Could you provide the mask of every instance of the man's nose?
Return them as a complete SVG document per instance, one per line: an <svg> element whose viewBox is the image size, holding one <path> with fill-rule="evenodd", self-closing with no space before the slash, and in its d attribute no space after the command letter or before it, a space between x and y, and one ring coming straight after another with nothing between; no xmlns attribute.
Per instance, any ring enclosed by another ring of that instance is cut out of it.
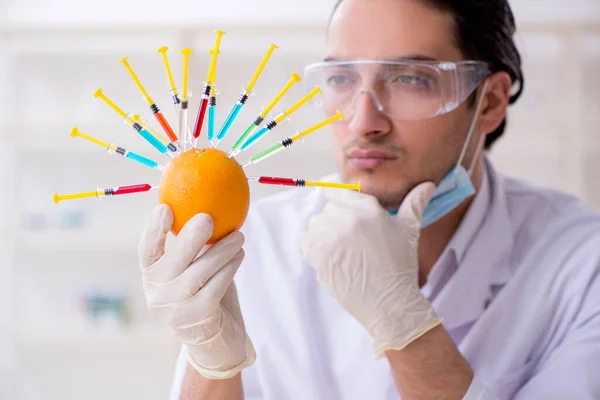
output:
<svg viewBox="0 0 600 400"><path fill-rule="evenodd" d="M353 134L366 139L372 139L386 135L390 133L392 126L391 122L384 112L382 105L373 91L361 90L356 96L354 107L354 111L349 124L349 129Z"/></svg>

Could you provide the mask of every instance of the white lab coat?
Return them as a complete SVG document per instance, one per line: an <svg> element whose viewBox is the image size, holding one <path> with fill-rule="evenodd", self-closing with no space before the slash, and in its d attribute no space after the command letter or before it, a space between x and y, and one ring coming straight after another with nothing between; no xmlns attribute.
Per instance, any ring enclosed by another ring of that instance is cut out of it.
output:
<svg viewBox="0 0 600 400"><path fill-rule="evenodd" d="M464 399L578 399L600 399L600 217L569 196L501 175L486 161L484 182L459 229L434 267L422 290L444 321L444 326L477 375ZM257 362L242 373L246 400L384 400L399 399L387 360L373 360L370 338L367 333L317 282L314 271L301 257L296 246L298 236L306 227L311 217L322 209L324 202L320 190L292 189L254 204L244 227L246 257L236 278L243 315L257 352ZM183 351L176 369L171 399L178 399L186 364Z"/></svg>

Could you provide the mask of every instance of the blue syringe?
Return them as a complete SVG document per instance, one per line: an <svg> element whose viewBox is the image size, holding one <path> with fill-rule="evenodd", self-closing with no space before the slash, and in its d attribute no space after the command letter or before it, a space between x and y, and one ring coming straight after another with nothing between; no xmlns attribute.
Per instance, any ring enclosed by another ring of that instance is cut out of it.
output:
<svg viewBox="0 0 600 400"><path fill-rule="evenodd" d="M70 136L76 138L74 137L79 137L90 142L98 145L104 148L111 154L118 154L131 160L139 163L150 168L160 170L165 170L164 166L153 160L147 158L136 153L129 151L123 147L119 146L114 143L108 143L81 132L79 130L77 127L74 127L71 132Z"/></svg>

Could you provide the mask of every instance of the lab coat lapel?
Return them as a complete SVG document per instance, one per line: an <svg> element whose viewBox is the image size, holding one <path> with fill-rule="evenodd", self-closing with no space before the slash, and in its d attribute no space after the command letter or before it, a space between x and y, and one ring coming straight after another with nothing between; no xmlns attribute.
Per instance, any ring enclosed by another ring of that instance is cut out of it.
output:
<svg viewBox="0 0 600 400"><path fill-rule="evenodd" d="M478 231L472 238L471 242L466 246L463 254L457 254L457 260L458 268L448 282L432 302L434 308L443 319L445 328L450 331L478 319L487 307L492 299L492 286L505 284L510 277L509 256L513 243L512 232L501 178L497 177L492 166L486 160L486 166L490 183L490 203L483 221Z"/></svg>

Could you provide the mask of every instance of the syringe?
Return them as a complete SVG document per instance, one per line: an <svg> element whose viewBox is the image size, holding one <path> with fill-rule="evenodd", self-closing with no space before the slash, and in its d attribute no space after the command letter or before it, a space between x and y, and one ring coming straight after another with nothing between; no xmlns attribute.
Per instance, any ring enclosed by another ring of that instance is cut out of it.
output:
<svg viewBox="0 0 600 400"><path fill-rule="evenodd" d="M240 152L248 149L269 132L275 129L285 118L289 116L303 105L312 99L316 95L323 92L321 90L316 84L314 89L286 111L282 112L275 118L269 122L261 129L247 139L241 147L239 151L233 153L233 157Z"/></svg>
<svg viewBox="0 0 600 400"><path fill-rule="evenodd" d="M290 79L283 88L274 98L264 110L256 117L254 121L246 130L237 140L233 146L231 151L227 157L232 157L233 155L238 154L242 146L249 136L255 132L260 126L269 113L281 99L291 88L294 84L301 81L301 77L297 73L292 73Z"/></svg>
<svg viewBox="0 0 600 400"><path fill-rule="evenodd" d="M165 67L171 90L168 92L171 96L176 113L179 119L179 131L181 131L181 116L180 112L181 106L181 101L172 73L167 55L167 51L170 49L166 46L163 46L156 51L161 54L162 54ZM181 141L181 134L179 137Z"/></svg>
<svg viewBox="0 0 600 400"><path fill-rule="evenodd" d="M147 158L136 153L129 151L123 147L119 146L114 143L108 143L83 133L79 131L78 127L74 127L71 132L70 137L79 137L90 142L98 145L106 149L110 155L115 153L153 169L162 170L166 169L162 165L155 161Z"/></svg>
<svg viewBox="0 0 600 400"><path fill-rule="evenodd" d="M216 140L216 108L217 104L216 73L216 67L213 73L213 83L209 100L208 111L208 139L211 145L214 147ZM213 50L209 51L212 56Z"/></svg>
<svg viewBox="0 0 600 400"><path fill-rule="evenodd" d="M145 130L141 124L135 121L121 109L105 95L103 93L101 88L98 88L94 94L94 97L102 99L107 105L123 118L123 122L128 124L154 147L155 149L173 159L172 153L163 142L154 136L147 130Z"/></svg>
<svg viewBox="0 0 600 400"><path fill-rule="evenodd" d="M348 184L332 182L312 181L301 179L288 178L264 176L258 177L248 177L248 181L253 181L262 184L285 186L304 187L317 187L334 188L355 190L361 192L361 186L360 182L356 184Z"/></svg>
<svg viewBox="0 0 600 400"><path fill-rule="evenodd" d="M178 143L170 143L161 135L154 130L148 125L146 121L141 119L140 115L131 113L127 116L131 117L138 123L142 126L144 130L146 130L152 134L156 139L160 140L163 144L167 146L168 150L174 153L178 151L179 147Z"/></svg>
<svg viewBox="0 0 600 400"><path fill-rule="evenodd" d="M256 164L290 146L297 141L325 126L337 120L343 120L343 115L338 109L336 115L332 116L308 129L304 131L299 132L295 135L287 138L267 149L256 154L249 159L246 163L242 165L243 168L251 164Z"/></svg>
<svg viewBox="0 0 600 400"><path fill-rule="evenodd" d="M61 201L95 197L101 199L104 197L109 197L113 196L147 192L152 190L159 189L159 185L141 184L135 185L121 186L102 189L103 188L98 188L94 191L62 195L54 193L53 197L55 205L56 204Z"/></svg>
<svg viewBox="0 0 600 400"><path fill-rule="evenodd" d="M192 53L192 49L185 48L180 51L183 56L183 87L182 100L180 112L180 129L179 133L180 147L184 152L193 146L191 134L188 127L188 81L189 61L189 57Z"/></svg>
<svg viewBox="0 0 600 400"><path fill-rule="evenodd" d="M278 48L275 44L271 44L270 47L262 60L248 85L241 95L240 98L233 108L220 129L217 137L217 141L212 147L217 147L220 141L224 138L239 115L246 103L252 93L253 88L264 69L274 50Z"/></svg>
<svg viewBox="0 0 600 400"><path fill-rule="evenodd" d="M209 98L212 92L212 85L215 84L215 73L217 56L221 52L219 51L221 36L227 32L217 30L216 42L211 54L212 56L207 78L200 102L198 114L193 132L194 142L197 142L198 137L200 136L203 124L208 106Z"/></svg>
<svg viewBox="0 0 600 400"><path fill-rule="evenodd" d="M169 49L166 45L157 50L161 55L162 53L164 63L168 78L171 89L170 94L171 92L173 102L177 110L178 110L181 102L175 83L170 66L168 58L166 53Z"/></svg>
<svg viewBox="0 0 600 400"><path fill-rule="evenodd" d="M121 61L124 65L130 74L135 83L138 87L141 92L148 103L153 114L169 138L170 141L176 143L178 139L171 127L157 105L143 86L133 70L129 64L127 60L128 57L124 57Z"/></svg>
<svg viewBox="0 0 600 400"><path fill-rule="evenodd" d="M216 98L216 85L212 85L211 95L209 99L208 114L208 139L212 146L215 147L216 139L216 107L217 103Z"/></svg>

